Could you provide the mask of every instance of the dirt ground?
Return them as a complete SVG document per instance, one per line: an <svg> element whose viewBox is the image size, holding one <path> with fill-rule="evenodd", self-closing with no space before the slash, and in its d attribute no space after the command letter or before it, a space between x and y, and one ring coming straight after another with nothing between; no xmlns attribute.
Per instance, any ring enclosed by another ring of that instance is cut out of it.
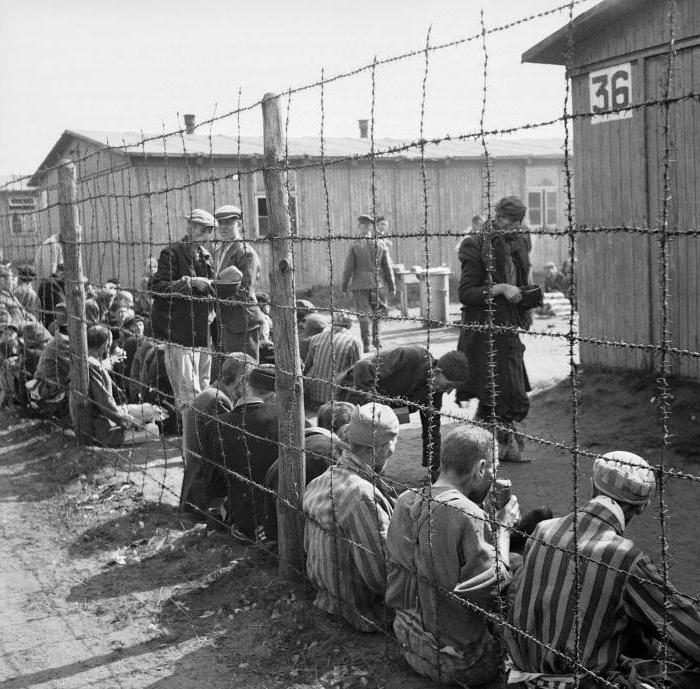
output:
<svg viewBox="0 0 700 689"><path fill-rule="evenodd" d="M307 689L319 687L409 689L432 686L407 669L390 637L360 634L312 608L312 590L301 581L291 584L277 578L275 555L234 541L182 517L176 507L183 466L177 447L160 441L120 452L74 448L72 439L42 423L5 413L0 418L0 596L4 604L0 620L0 689L113 687L173 689L234 687ZM663 509L665 553L672 582L681 590L696 596L700 590L696 531L700 466L700 387L672 380L672 436L663 456L664 466L678 475L667 477L663 498L630 526L629 534L660 563L663 556L659 514ZM575 476L572 452L571 391L565 341L545 337L528 340L528 364L535 390L526 432L553 444L528 443L532 465L502 465L501 474L511 478L523 508L548 503L557 514L572 508ZM621 448L639 452L655 464L661 461L655 380L639 375L581 371L577 431L581 448L595 453ZM425 475L420 463L420 427L415 421L404 429L387 471L395 478L416 485ZM578 501L589 497L590 457L577 457ZM422 341L426 331L388 328L385 344ZM439 353L455 346L453 332L431 333L431 349ZM447 398L443 411L464 416ZM541 329L565 325L541 321Z"/></svg>

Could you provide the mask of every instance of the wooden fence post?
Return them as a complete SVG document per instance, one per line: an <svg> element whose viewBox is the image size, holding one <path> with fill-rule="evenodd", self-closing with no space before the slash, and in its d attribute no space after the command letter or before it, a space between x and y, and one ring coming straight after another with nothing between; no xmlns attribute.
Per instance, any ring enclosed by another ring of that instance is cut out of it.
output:
<svg viewBox="0 0 700 689"><path fill-rule="evenodd" d="M304 520L301 511L305 482L304 426L303 385L296 320L294 285L293 280L294 269L290 238L291 234L288 191L281 166L284 158L282 119L279 98L274 94L268 93L263 97L264 175L269 216L271 220L271 252L270 281L275 361L277 366L276 381L277 400L279 409L279 475L277 512L278 518L279 572L282 577L291 579L304 570L303 537Z"/></svg>
<svg viewBox="0 0 700 689"><path fill-rule="evenodd" d="M71 361L70 376L70 411L74 430L79 444L93 444L88 429L90 406L88 397L89 379L88 367L87 328L85 313L85 294L81 250L82 231L78 219L77 190L75 168L72 161L65 159L60 162L58 169L58 193L60 238L63 246L65 291Z"/></svg>

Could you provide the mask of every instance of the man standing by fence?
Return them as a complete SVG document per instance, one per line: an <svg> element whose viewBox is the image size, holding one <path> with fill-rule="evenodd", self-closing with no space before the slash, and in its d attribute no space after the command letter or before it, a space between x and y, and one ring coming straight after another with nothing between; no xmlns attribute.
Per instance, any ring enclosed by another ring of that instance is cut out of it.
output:
<svg viewBox="0 0 700 689"><path fill-rule="evenodd" d="M257 304L256 293L261 267L261 262L255 249L246 241L241 239L242 221L242 210L235 205L225 205L217 208L214 215L219 225L221 244L217 252L215 272L217 277L229 267L236 267L242 274L241 281L236 294L236 301L241 303L232 309L227 309L225 314L226 322L218 329L224 339L218 344L225 353L240 351L248 354L258 361L262 314Z"/></svg>
<svg viewBox="0 0 700 689"><path fill-rule="evenodd" d="M395 294L395 280L391 261L385 241L372 233L374 218L369 215L360 215L358 220L361 237L353 243L346 259L342 282L342 290L345 294L349 288L353 293L358 315L364 352L370 352L370 345L379 349L379 319L388 314L388 309L381 286L385 284L391 294ZM372 324L372 337L370 342L370 320Z"/></svg>
<svg viewBox="0 0 700 689"><path fill-rule="evenodd" d="M214 217L206 211L196 208L188 215L189 229L182 241L173 243L162 250L158 262L158 268L151 281L153 296L152 319L153 336L165 342L165 364L178 409L191 405L195 398L210 382L211 358L208 351L212 288L213 267L211 255L204 245L208 241L215 224Z"/></svg>
<svg viewBox="0 0 700 689"><path fill-rule="evenodd" d="M525 348L518 335L517 328L528 329L531 323L530 310L535 304L523 299L522 288L529 283L531 242L528 232L521 227L527 208L517 196L500 199L495 208L495 218L484 225L482 233L466 235L460 246L461 276L459 286L459 297L462 304L462 326L458 346L469 361L470 378L465 387L469 390L460 398L478 397L479 401L478 418L487 421L495 419L501 428L496 433L500 448L499 460L517 462L532 461L522 456L523 437L517 434L514 423L523 421L528 414L530 403L527 394L530 388L523 357Z"/></svg>

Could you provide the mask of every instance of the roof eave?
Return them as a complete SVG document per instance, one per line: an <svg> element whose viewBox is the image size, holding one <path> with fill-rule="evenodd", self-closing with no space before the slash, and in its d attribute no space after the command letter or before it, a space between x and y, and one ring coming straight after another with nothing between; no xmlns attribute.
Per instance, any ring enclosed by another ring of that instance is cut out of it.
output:
<svg viewBox="0 0 700 689"><path fill-rule="evenodd" d="M605 25L628 12L632 6L638 7L635 3L643 4L646 0L604 0L582 14L523 53L520 60L524 63L535 63L557 65L566 65L569 48L570 34L573 30L577 41L587 38L589 34L595 31L601 24Z"/></svg>

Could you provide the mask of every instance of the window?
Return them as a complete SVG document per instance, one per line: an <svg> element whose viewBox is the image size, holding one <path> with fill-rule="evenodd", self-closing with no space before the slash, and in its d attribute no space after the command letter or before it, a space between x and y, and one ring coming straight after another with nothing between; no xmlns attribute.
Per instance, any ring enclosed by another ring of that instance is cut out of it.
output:
<svg viewBox="0 0 700 689"><path fill-rule="evenodd" d="M259 236L268 236L271 231L271 220L269 212L262 173L256 173L256 193L255 197L256 209L257 227ZM295 171L288 172L289 192L289 201L292 230L295 231L297 227L297 206L296 183L296 175Z"/></svg>
<svg viewBox="0 0 700 689"><path fill-rule="evenodd" d="M556 188L537 188L528 190L528 224L533 227L541 227L545 226L552 227L557 225L558 219L558 194Z"/></svg>
<svg viewBox="0 0 700 689"><path fill-rule="evenodd" d="M34 198L29 196L12 197L9 199L10 221L10 230L12 234L34 233L35 229L35 216L33 212L36 204Z"/></svg>

